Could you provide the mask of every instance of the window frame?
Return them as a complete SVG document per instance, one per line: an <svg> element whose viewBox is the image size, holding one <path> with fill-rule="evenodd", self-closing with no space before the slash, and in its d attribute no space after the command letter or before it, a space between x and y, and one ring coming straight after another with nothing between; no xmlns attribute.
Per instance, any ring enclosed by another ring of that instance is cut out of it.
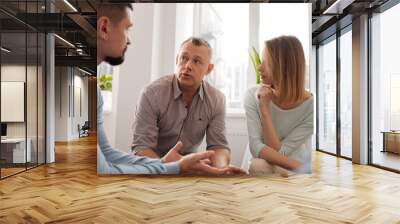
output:
<svg viewBox="0 0 400 224"><path fill-rule="evenodd" d="M397 173L400 173L400 170L381 165L373 162L373 138L372 115L373 117L372 108L373 107L372 96L373 91L372 84L373 73L372 64L372 56L373 52L372 45L373 37L372 33L373 29L372 25L372 21L374 17L374 14L381 14L390 9L398 5L400 1L396 0L388 0L383 4L373 10L367 11L368 17L368 29L367 33L368 45L368 67L367 71L368 87L368 106L367 104L368 109L367 113L368 125L367 135L368 143L368 153L367 157L368 165L379 168L385 170Z"/></svg>
<svg viewBox="0 0 400 224"><path fill-rule="evenodd" d="M352 23L349 23L344 27L338 30L334 33L326 38L319 41L316 45L316 91L316 151L322 152L331 155L348 160L352 161L352 158L342 155L341 148L341 120L340 116L341 110L340 106L341 104L340 89L341 81L340 76L341 78L340 53L340 37L348 32L352 32ZM320 45L328 43L332 41L336 41L336 152L334 153L325 150L320 147L319 137L320 135L319 124L320 120L319 113L320 108L319 95L320 76L319 71L319 51Z"/></svg>

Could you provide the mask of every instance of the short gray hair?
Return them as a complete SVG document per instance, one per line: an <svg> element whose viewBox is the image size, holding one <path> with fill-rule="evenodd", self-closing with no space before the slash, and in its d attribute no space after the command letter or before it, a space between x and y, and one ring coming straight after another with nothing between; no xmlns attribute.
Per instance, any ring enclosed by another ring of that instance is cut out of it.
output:
<svg viewBox="0 0 400 224"><path fill-rule="evenodd" d="M181 49L183 45L189 42L193 44L195 46L204 46L208 48L209 52L210 59L211 61L212 54L212 50L210 45L205 39L197 37L191 37L182 42L181 46L180 44L180 49Z"/></svg>

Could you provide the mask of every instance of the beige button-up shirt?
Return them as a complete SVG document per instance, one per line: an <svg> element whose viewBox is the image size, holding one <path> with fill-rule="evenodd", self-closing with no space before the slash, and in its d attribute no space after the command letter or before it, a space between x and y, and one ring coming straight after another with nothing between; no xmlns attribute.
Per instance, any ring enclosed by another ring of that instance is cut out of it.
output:
<svg viewBox="0 0 400 224"><path fill-rule="evenodd" d="M153 150L161 157L163 156L180 140L183 144L182 154L184 154L200 151L199 146L206 134L207 150L221 148L225 148L229 150L225 134L225 95L204 80L198 92L194 97L190 106L188 108L183 99L181 90L179 88L177 78L173 75L168 75L153 82L142 91L136 110L133 128L133 138L132 151L135 152L140 150L149 148Z"/></svg>

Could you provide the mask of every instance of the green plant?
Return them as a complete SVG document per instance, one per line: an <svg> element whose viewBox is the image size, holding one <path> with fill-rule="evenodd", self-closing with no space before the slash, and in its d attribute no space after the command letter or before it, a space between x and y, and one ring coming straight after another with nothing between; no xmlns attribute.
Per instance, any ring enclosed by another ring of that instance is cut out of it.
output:
<svg viewBox="0 0 400 224"><path fill-rule="evenodd" d="M256 83L259 84L261 83L260 77L260 73L258 69L260 64L261 64L261 60L260 59L259 54L255 48L253 46L252 49L249 50L249 54L255 71L256 75Z"/></svg>
<svg viewBox="0 0 400 224"><path fill-rule="evenodd" d="M100 76L99 81L99 86L101 90L106 91L112 91L112 76L108 74L104 74Z"/></svg>

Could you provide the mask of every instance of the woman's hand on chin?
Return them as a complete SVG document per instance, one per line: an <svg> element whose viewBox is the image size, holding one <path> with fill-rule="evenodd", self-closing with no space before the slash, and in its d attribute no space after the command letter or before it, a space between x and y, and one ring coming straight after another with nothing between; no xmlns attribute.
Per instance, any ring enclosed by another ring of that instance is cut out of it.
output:
<svg viewBox="0 0 400 224"><path fill-rule="evenodd" d="M257 94L257 98L258 98L260 102L260 106L268 106L272 98L273 94L273 90L271 86L272 85L262 84L261 84Z"/></svg>

